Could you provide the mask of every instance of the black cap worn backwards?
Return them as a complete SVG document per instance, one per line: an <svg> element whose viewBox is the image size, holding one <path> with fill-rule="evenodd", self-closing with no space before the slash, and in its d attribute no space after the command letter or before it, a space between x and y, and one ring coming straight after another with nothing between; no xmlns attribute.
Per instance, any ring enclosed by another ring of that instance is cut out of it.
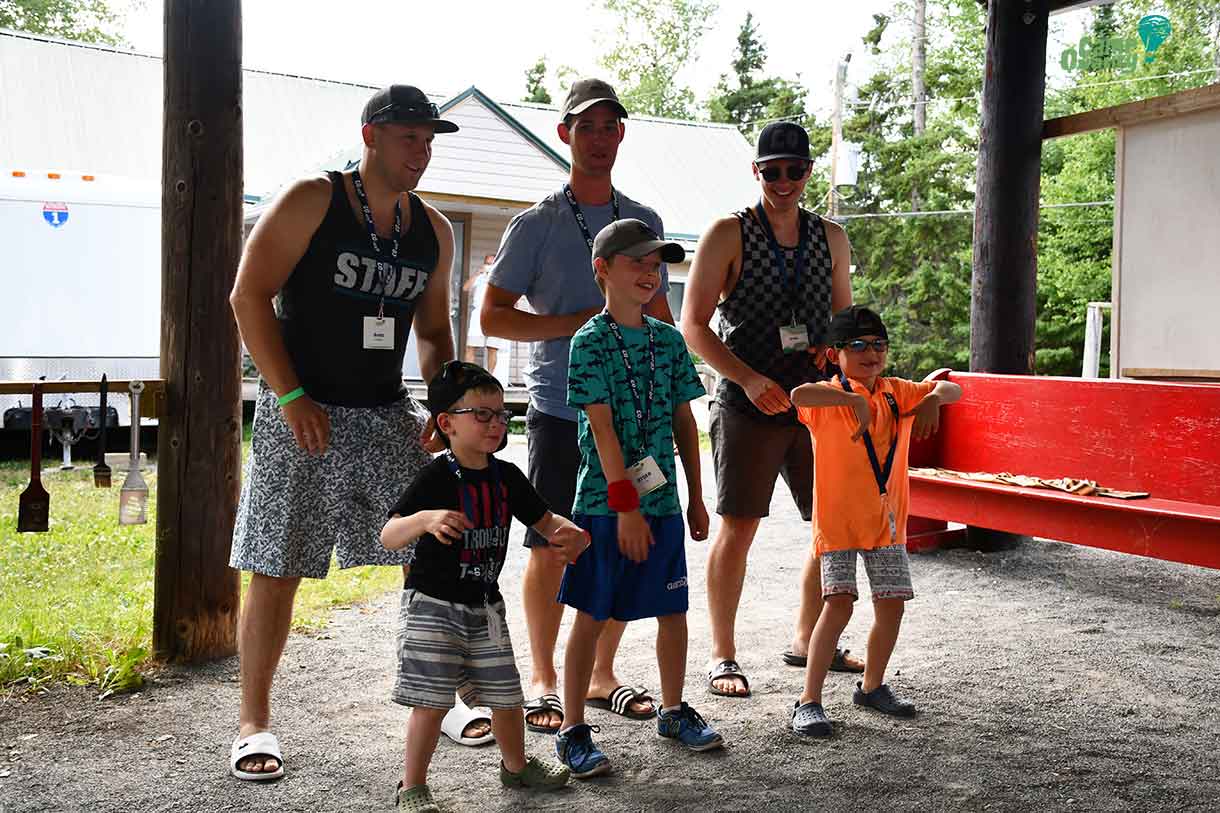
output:
<svg viewBox="0 0 1220 813"><path fill-rule="evenodd" d="M609 259L618 253L637 258L661 250L661 261L668 263L679 263L685 259L685 251L678 243L663 240L645 223L637 219L628 218L613 222L602 229L595 237L592 252L594 258Z"/></svg>
<svg viewBox="0 0 1220 813"><path fill-rule="evenodd" d="M619 100L615 91L612 86L603 80L592 78L587 78L573 82L563 106L561 118L565 121L568 116L577 115L596 104L603 102L610 103L616 110L621 118L628 118L628 112Z"/></svg>
<svg viewBox="0 0 1220 813"><path fill-rule="evenodd" d="M427 402L430 413L434 418L449 409L469 391L481 387L491 387L504 390L499 381L483 367L470 363L453 360L446 363L430 382L428 386Z"/></svg>
<svg viewBox="0 0 1220 813"><path fill-rule="evenodd" d="M835 313L832 317L829 328L829 342L836 344L867 336L875 336L888 340L888 333L879 315L869 308L859 305L852 305Z"/></svg>
<svg viewBox="0 0 1220 813"><path fill-rule="evenodd" d="M808 135L804 128L792 122L781 121L768 124L761 132L757 141L756 163L785 158L812 161Z"/></svg>
<svg viewBox="0 0 1220 813"><path fill-rule="evenodd" d="M423 92L414 86L404 85L391 85L376 92L367 102L362 113L362 124L404 123L409 124L432 124L435 133L450 133L458 131L458 125L450 121L441 119L437 106L431 102Z"/></svg>

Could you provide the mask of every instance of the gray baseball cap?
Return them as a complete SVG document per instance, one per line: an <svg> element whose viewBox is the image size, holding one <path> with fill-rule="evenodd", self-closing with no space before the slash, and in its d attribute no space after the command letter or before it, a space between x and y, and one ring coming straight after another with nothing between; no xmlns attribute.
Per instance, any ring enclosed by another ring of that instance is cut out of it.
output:
<svg viewBox="0 0 1220 813"><path fill-rule="evenodd" d="M613 105L622 118L628 118L628 112L619 100L615 91L611 85L602 80L594 78L586 78L574 82L570 89L564 104L561 118L566 120L568 116L580 114L590 107L598 103L607 102Z"/></svg>
<svg viewBox="0 0 1220 813"><path fill-rule="evenodd" d="M660 249L662 261L668 263L679 263L685 259L685 251L678 243L663 240L645 223L637 219L628 218L613 222L601 230L594 239L593 258L609 259L616 254L623 254L637 259Z"/></svg>

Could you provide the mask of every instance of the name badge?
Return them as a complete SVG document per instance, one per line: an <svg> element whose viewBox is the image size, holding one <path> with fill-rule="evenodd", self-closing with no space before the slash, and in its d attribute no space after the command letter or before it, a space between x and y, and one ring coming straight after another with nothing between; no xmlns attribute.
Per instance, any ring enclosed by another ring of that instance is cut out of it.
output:
<svg viewBox="0 0 1220 813"><path fill-rule="evenodd" d="M782 350L786 353L801 352L806 351L810 347L807 326L799 324L780 326L779 331Z"/></svg>
<svg viewBox="0 0 1220 813"><path fill-rule="evenodd" d="M372 316L365 316L363 320L363 349L394 349L394 325L395 321L393 317L379 318Z"/></svg>
<svg viewBox="0 0 1220 813"><path fill-rule="evenodd" d="M642 497L663 486L667 483L667 479L653 457L649 455L636 464L627 469L628 476L633 483L638 494Z"/></svg>

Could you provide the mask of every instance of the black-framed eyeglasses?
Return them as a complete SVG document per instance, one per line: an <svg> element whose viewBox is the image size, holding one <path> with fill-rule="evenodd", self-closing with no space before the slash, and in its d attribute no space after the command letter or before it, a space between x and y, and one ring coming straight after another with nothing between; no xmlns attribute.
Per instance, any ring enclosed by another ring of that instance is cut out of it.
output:
<svg viewBox="0 0 1220 813"><path fill-rule="evenodd" d="M369 116L370 123L377 123L376 120L384 113L391 112L395 114L393 120L412 119L439 119L439 109L436 104L430 103L423 105L405 105L397 103L391 103L373 112Z"/></svg>
<svg viewBox="0 0 1220 813"><path fill-rule="evenodd" d="M889 340L879 338L869 341L859 339L843 342L836 342L834 346L840 349L846 349L852 352L863 352L870 347L877 352L887 352L889 345Z"/></svg>
<svg viewBox="0 0 1220 813"><path fill-rule="evenodd" d="M779 180L781 173L786 174L788 180L793 181L798 181L804 178L809 169L810 165L807 161L796 164L790 164L783 170L777 166L757 167L760 174L765 181L772 182Z"/></svg>
<svg viewBox="0 0 1220 813"><path fill-rule="evenodd" d="M473 413L476 420L480 423L489 423L493 417L497 417L503 424L508 425L512 416L511 410L507 409L495 410L485 407L469 407L451 410L447 410L449 414L453 415L469 413Z"/></svg>

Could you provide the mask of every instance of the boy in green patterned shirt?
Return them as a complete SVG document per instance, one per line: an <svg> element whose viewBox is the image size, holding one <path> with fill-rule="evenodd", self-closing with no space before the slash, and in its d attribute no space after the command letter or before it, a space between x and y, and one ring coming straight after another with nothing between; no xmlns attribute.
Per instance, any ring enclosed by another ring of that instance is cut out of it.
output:
<svg viewBox="0 0 1220 813"><path fill-rule="evenodd" d="M680 333L671 326L643 315L643 307L657 291L661 262L681 263L685 251L675 243L662 241L652 229L640 220L626 219L612 223L598 233L593 246L593 273L606 296L607 308L584 325L572 338L568 377L568 404L579 409L578 438L582 458L572 519L591 534L592 544L565 572L558 601L578 610L565 653L565 722L556 739L557 754L578 779L608 772L611 763L593 742L583 711L598 638L607 619L626 621L656 617L658 622L657 656L661 678L662 710L658 717L658 733L699 752L720 747L724 740L682 697L686 664L688 595L682 510L677 493L673 448L676 441L688 488L687 516L694 539L706 539L709 519L702 501L697 429L688 402L705 394Z"/></svg>

